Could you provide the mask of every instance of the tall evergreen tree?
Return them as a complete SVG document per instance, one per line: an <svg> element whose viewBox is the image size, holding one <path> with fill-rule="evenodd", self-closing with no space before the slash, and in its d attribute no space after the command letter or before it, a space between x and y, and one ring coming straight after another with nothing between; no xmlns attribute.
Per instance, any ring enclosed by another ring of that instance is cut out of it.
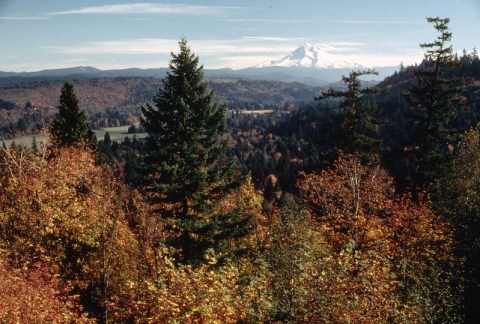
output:
<svg viewBox="0 0 480 324"><path fill-rule="evenodd" d="M379 127L381 123L378 110L376 106L365 102L363 96L376 93L379 91L377 87L367 88L362 88L360 77L365 75L378 74L375 70L370 69L363 71L352 71L348 77L343 76L342 79L347 86L347 90L336 90L332 88L325 92L322 92L321 96L314 98L320 100L327 98L342 98L339 113L333 117L332 127L334 130L332 135L328 140L334 144L336 150L341 150L347 153L355 154L359 154L364 160L368 160L379 153L381 144L379 133Z"/></svg>
<svg viewBox="0 0 480 324"><path fill-rule="evenodd" d="M447 79L445 75L455 64L452 46L447 43L451 41L452 33L448 31L449 18L427 18L428 22L433 24L439 35L434 42L420 44L421 48L426 49L424 61L416 73L417 84L405 94L410 107L407 117L410 121L411 128L408 143L410 178L411 176L413 186L421 186L428 185L437 179L446 169L451 162L451 155L449 150L455 141L454 137L455 131L452 127L451 123L454 118L454 110L455 98L458 91L453 84L453 80Z"/></svg>
<svg viewBox="0 0 480 324"><path fill-rule="evenodd" d="M59 110L55 115L54 119L50 127L50 131L52 136L52 140L55 147L60 148L65 146L86 145L92 148L96 146L96 138L92 130L86 121L86 117L84 111L79 108L79 102L74 89L73 83L70 81L65 81L61 91Z"/></svg>
<svg viewBox="0 0 480 324"><path fill-rule="evenodd" d="M236 211L225 214L216 213L216 203L230 190L239 184L236 174L236 162L226 160L227 143L221 139L225 131L225 117L226 107L215 101L215 92L208 89L208 84L203 75L203 66L199 66L199 58L191 52L186 40L179 41L180 52L171 56L170 69L164 82L164 86L153 99L155 106L147 105L142 108L143 117L141 122L148 134L146 141L146 154L144 161L145 180L147 185L146 190L150 193L149 200L170 229L177 234L168 242L178 250L179 261L186 263L201 261L208 249L213 248L217 253L229 252L227 248L229 240L242 237L247 234L248 219L240 219Z"/></svg>

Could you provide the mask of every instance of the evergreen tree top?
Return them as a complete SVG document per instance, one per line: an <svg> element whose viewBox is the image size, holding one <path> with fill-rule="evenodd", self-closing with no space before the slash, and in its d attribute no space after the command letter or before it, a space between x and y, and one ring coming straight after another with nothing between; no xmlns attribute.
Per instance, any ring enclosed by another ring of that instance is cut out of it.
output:
<svg viewBox="0 0 480 324"><path fill-rule="evenodd" d="M347 90L338 90L331 88L327 91L322 92L320 96L314 99L319 100L331 97L338 98L342 98L338 113L334 116L332 128L334 129L332 141L336 141L338 150L350 153L359 154L364 161L371 161L377 158L381 145L379 138L379 128L382 123L379 117L379 112L377 107L364 101L362 97L366 95L378 93L378 87L362 88L359 77L365 75L378 74L375 70L369 69L364 71L353 71L347 76L343 76L343 80L347 86Z"/></svg>
<svg viewBox="0 0 480 324"><path fill-rule="evenodd" d="M420 44L420 47L426 49L424 56L427 61L432 61L435 63L434 68L437 72L440 67L450 67L454 63L452 46L447 46L447 43L451 41L452 37L452 33L448 29L448 25L451 19L437 17L433 18L431 17L427 17L427 22L432 23L434 27L439 33L436 40L432 42L428 42Z"/></svg>
<svg viewBox="0 0 480 324"><path fill-rule="evenodd" d="M347 99L358 99L359 97L364 95L378 93L379 89L377 87L361 88L361 80L358 78L365 75L378 75L378 72L373 69L369 69L360 71L362 70L353 71L347 76L342 76L342 80L346 85L348 90L344 91L338 90L331 88L327 91L321 93L321 96L314 98L317 100L319 100L330 97L343 97Z"/></svg>
<svg viewBox="0 0 480 324"><path fill-rule="evenodd" d="M61 94L59 100L59 110L55 115L53 122L50 126L50 130L52 137L53 144L59 148L66 146L79 145L86 145L92 148L94 148L96 144L96 139L94 134L90 127L87 123L84 111L79 108L79 101L75 92L72 81L66 80L61 90Z"/></svg>
<svg viewBox="0 0 480 324"><path fill-rule="evenodd" d="M79 110L79 102L75 92L73 83L69 80L68 80L66 81L65 81L63 86L61 90L60 103L59 109L67 109L73 111L71 112Z"/></svg>
<svg viewBox="0 0 480 324"><path fill-rule="evenodd" d="M192 73L197 73L203 80L203 65L198 66L199 64L199 57L193 53L188 45L187 41L184 37L179 43L180 50L179 54L171 53L172 58L169 64L169 67L171 71L167 73L168 76L172 75L181 76L192 76Z"/></svg>
<svg viewBox="0 0 480 324"><path fill-rule="evenodd" d="M460 103L457 98L460 88L455 86L455 80L449 77L448 73L454 67L460 64L459 59L455 60L452 48L448 43L452 37L452 33L448 31L449 18L427 18L427 22L432 23L438 34L436 40L419 45L426 50L425 55L425 64L415 72L417 83L405 93L406 99L411 108L404 114L410 121L409 137L406 144L410 156L412 188L430 186L448 169L451 162L451 153L448 146L455 143L458 131L455 125L456 116L455 109Z"/></svg>

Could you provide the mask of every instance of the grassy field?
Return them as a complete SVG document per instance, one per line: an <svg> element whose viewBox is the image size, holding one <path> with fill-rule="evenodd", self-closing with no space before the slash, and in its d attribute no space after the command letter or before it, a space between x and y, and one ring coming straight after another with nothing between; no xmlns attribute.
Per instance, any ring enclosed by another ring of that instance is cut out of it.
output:
<svg viewBox="0 0 480 324"><path fill-rule="evenodd" d="M94 132L98 140L102 140L107 132L108 132L110 136L112 141L116 141L119 142L123 141L125 137L133 138L134 134L128 134L128 130L129 126L121 126L119 127L113 127L96 130ZM13 141L17 145L31 146L34 138L36 139L37 143L39 143L45 140L43 134L37 134L35 135L28 135L13 139L9 140L4 140L0 139L1 143L5 142L6 146L10 146ZM145 138L147 134L145 133L138 133L134 135L138 138Z"/></svg>
<svg viewBox="0 0 480 324"><path fill-rule="evenodd" d="M98 140L103 139L106 133L108 132L112 141L116 141L119 142L123 141L125 137L133 138L134 134L128 134L128 128L131 126L122 126L118 127L115 127L105 128L98 130L94 131L96 136ZM136 138L145 138L147 134L145 133L139 133L135 134Z"/></svg>

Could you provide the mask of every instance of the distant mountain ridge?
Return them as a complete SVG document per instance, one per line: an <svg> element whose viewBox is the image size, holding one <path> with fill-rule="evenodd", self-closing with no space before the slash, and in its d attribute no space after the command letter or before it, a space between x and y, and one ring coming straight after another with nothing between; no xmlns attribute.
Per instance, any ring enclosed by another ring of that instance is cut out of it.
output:
<svg viewBox="0 0 480 324"><path fill-rule="evenodd" d="M76 66L78 67L55 69L50 69L32 72L0 72L0 86L8 86L14 84L22 84L31 82L46 81L55 81L68 79L75 80L86 80L98 78L132 77L144 77L163 78L168 70L167 68L147 69L134 68L111 70L102 70L89 66Z"/></svg>
<svg viewBox="0 0 480 324"><path fill-rule="evenodd" d="M368 68L358 63L340 60L316 46L309 43L305 43L280 60L265 62L250 68L235 70L229 68L219 69L204 69L206 78L224 78L247 79L261 81L298 82L313 86L323 86L340 81L344 75L348 75L353 70L362 70ZM67 79L78 80L85 80L97 78L142 77L164 78L169 68L142 69L136 68L109 70L102 70L89 66L79 66L70 68L45 70L36 72L0 72L0 86L23 85L30 82L63 80ZM364 80L381 81L398 70L399 66L388 66L386 67L373 67L379 74L378 76L372 75Z"/></svg>

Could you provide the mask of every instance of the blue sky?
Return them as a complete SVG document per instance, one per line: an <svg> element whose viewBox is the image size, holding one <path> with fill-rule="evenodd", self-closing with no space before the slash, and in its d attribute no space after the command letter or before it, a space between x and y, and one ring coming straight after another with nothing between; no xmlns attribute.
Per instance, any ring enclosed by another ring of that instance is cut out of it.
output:
<svg viewBox="0 0 480 324"><path fill-rule="evenodd" d="M218 0L181 1L71 0L0 0L0 71L35 71L45 69L79 66L92 66L103 69L111 69L132 67L151 68L168 66L171 51L178 52L178 40L185 37L205 68L217 68L230 67L235 69L253 66L262 62L281 58L305 42L314 44L343 59L371 66L397 65L402 62L407 65L420 61L424 54L418 43L433 41L437 35L432 25L426 22L426 16L449 17L453 49L460 52L464 48L470 53L475 46L480 51L480 0L296 0L282 1L244 0L240 1Z"/></svg>

